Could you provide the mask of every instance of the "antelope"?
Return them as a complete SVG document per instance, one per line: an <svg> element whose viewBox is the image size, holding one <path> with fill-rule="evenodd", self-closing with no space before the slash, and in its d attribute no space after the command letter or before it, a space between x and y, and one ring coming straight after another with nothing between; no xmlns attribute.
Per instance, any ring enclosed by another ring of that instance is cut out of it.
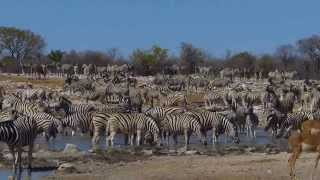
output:
<svg viewBox="0 0 320 180"><path fill-rule="evenodd" d="M295 172L294 174L296 161L301 153L307 151L312 152L316 152L318 153L317 158L316 158L314 167L311 174L311 180L313 180L314 174L319 162L320 158L320 121L318 120L308 120L304 122L303 122L301 127L301 131L296 132L291 135L288 140L288 142L292 149L292 153L288 161L290 174L291 179L295 179Z"/></svg>

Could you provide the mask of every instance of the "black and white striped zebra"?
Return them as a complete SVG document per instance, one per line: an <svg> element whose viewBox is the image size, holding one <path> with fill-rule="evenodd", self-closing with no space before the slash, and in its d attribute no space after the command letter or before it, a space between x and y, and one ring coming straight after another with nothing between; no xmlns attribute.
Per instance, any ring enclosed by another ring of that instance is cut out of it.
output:
<svg viewBox="0 0 320 180"><path fill-rule="evenodd" d="M280 129L281 125L285 120L286 119L286 115L275 109L269 109L269 111L266 120L267 124L264 129L266 131L268 131L270 128L272 132L272 136L275 137L277 134L278 129Z"/></svg>
<svg viewBox="0 0 320 180"><path fill-rule="evenodd" d="M82 133L86 133L92 130L92 116L93 112L76 112L61 119L62 127L63 125L62 133L66 135L65 128L68 127L72 129L72 134L70 135L74 136L76 131L78 130Z"/></svg>
<svg viewBox="0 0 320 180"><path fill-rule="evenodd" d="M185 109L184 108L176 107L155 107L147 109L144 113L148 116L149 116L156 120L156 119L166 116L164 115L173 114L184 113L185 111Z"/></svg>
<svg viewBox="0 0 320 180"><path fill-rule="evenodd" d="M182 106L186 107L187 103L187 98L185 94L180 92L176 93L170 94L169 95L164 98L166 99L162 99L162 106L165 107L173 107L181 105Z"/></svg>
<svg viewBox="0 0 320 180"><path fill-rule="evenodd" d="M58 109L62 109L66 112L65 113L69 115L73 113L80 112L88 112L93 111L95 110L94 106L87 104L72 104L72 102L66 98L62 96L59 99L59 104L56 108Z"/></svg>
<svg viewBox="0 0 320 180"><path fill-rule="evenodd" d="M225 116L225 118L220 119L220 120L216 126L213 130L214 135L213 138L213 143L218 142L218 137L222 134L224 134L229 137L232 138L233 142L238 144L240 141L238 134L238 132L235 126L230 120L230 119Z"/></svg>
<svg viewBox="0 0 320 180"><path fill-rule="evenodd" d="M3 102L3 108L12 108L19 113L25 115L29 116L35 113L42 112L44 111L44 109L40 107L36 104L23 102L20 98L12 94L7 96L6 97Z"/></svg>
<svg viewBox="0 0 320 180"><path fill-rule="evenodd" d="M109 130L110 134L108 138L109 142L113 148L114 143L114 139L115 135L119 132L126 134L128 134L130 145L134 145L134 137L136 134L136 144L140 146L142 138L141 140L142 135L148 132L152 134L154 138L154 142L156 142L160 146L160 142L158 138L159 134L159 129L155 121L151 118L142 113L132 113L128 114L122 113L117 113L119 114L114 114L109 118L107 128Z"/></svg>
<svg viewBox="0 0 320 180"><path fill-rule="evenodd" d="M23 151L23 147L25 146L29 146L28 153L28 175L31 175L32 157L32 153L33 149L34 141L37 135L37 127L35 122L32 118L25 116L19 116L18 118L14 120L4 121L0 122L0 141L5 142L8 146L13 158L13 172L15 176L18 168L18 170L20 176L22 171L21 160L21 156Z"/></svg>
<svg viewBox="0 0 320 180"><path fill-rule="evenodd" d="M47 141L52 137L52 138L56 138L57 134L62 131L62 124L60 120L51 115L47 113L35 113L30 116L31 117L35 120L37 127L38 133L44 133L45 137Z"/></svg>
<svg viewBox="0 0 320 180"><path fill-rule="evenodd" d="M249 111L248 109L248 114L246 116L246 124L247 136L254 138L256 138L256 133L255 129L258 127L259 123L259 119L257 115L253 111L253 107L250 107Z"/></svg>
<svg viewBox="0 0 320 180"><path fill-rule="evenodd" d="M217 112L203 111L195 112L197 111L190 111L192 112L187 112L187 114L197 119L199 122L201 126L201 130L202 134L206 137L207 135L207 131L212 130L212 142L214 145L217 141L219 135L218 129L221 128L221 124L229 124L228 122L232 123L231 122L230 119L225 115ZM238 134L236 131L236 129L233 130L229 129L231 127L227 127L228 129L228 131L222 131L228 133L227 135L233 138L235 141L236 143L238 138L237 139Z"/></svg>
<svg viewBox="0 0 320 180"><path fill-rule="evenodd" d="M97 111L99 112L95 112L92 116L93 135L92 140L92 145L93 149L98 149L98 147L97 146L101 136L102 136L105 131L106 138L106 142L108 145L108 138L109 134L108 127L108 122L110 118L113 114L114 113L101 112Z"/></svg>
<svg viewBox="0 0 320 180"><path fill-rule="evenodd" d="M205 138L201 132L201 125L196 118L193 117L187 114L169 114L160 119L160 123L160 127L159 127L162 133L161 135L164 140L165 138L168 146L169 144L169 137L171 134L174 140L175 144L177 144L177 138L179 134L184 134L185 140L185 146L189 145L189 142L191 134L194 133L196 134L202 143L206 145L207 143Z"/></svg>
<svg viewBox="0 0 320 180"><path fill-rule="evenodd" d="M313 115L311 112L307 112L301 111L302 112L288 113L286 116L286 118L284 122L282 123L278 133L276 137L278 138L283 137L288 138L292 130L298 130L300 129L303 122L309 119L313 119Z"/></svg>

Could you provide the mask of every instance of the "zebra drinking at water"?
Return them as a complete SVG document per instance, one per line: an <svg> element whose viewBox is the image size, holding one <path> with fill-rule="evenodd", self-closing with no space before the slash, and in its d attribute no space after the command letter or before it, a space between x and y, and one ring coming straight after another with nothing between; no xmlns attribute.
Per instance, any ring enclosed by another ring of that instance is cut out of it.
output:
<svg viewBox="0 0 320 180"><path fill-rule="evenodd" d="M212 130L212 142L214 145L217 141L219 135L225 133L232 138L233 138L234 142L238 143L239 139L236 130L230 120L227 116L217 112L203 111L198 112L194 111L190 111L192 112L187 112L187 114L197 119L199 122L201 126L201 130L202 134L206 137L207 133L207 131Z"/></svg>
<svg viewBox="0 0 320 180"><path fill-rule="evenodd" d="M141 139L142 135L148 132L152 134L154 138L154 142L155 142L159 145L160 145L160 141L158 139L159 133L159 129L157 125L154 120L144 114L140 113L133 113L129 114L119 113L118 114L114 114L109 118L108 123L108 129L110 133L108 140L112 147L114 146L114 136L119 132L126 134L128 134L129 138L130 145L134 145L134 135L138 136L137 137L136 140L136 144L139 146L141 143Z"/></svg>
<svg viewBox="0 0 320 180"><path fill-rule="evenodd" d="M67 116L61 120L62 126L63 126L62 133L65 134L65 129L66 127L70 127L72 130L72 136L74 136L75 132L79 129L81 133L85 133L91 130L92 130L92 118L93 112L77 112Z"/></svg>
<svg viewBox="0 0 320 180"><path fill-rule="evenodd" d="M160 123L160 127L159 127L162 133L162 138L167 140L167 145L169 145L169 136L172 135L174 140L175 144L177 144L177 136L182 133L184 134L185 138L185 146L187 147L189 144L190 137L192 133L195 133L199 138L202 143L206 145L207 143L205 138L201 132L201 126L197 119L187 114L169 114L161 118Z"/></svg>

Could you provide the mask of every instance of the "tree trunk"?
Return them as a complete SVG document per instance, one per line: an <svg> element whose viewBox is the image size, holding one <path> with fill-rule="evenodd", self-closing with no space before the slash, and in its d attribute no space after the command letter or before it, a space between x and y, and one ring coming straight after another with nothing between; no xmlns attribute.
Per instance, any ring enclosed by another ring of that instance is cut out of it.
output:
<svg viewBox="0 0 320 180"><path fill-rule="evenodd" d="M24 75L25 74L23 66L22 61L23 60L19 59L19 63L21 70L22 75Z"/></svg>

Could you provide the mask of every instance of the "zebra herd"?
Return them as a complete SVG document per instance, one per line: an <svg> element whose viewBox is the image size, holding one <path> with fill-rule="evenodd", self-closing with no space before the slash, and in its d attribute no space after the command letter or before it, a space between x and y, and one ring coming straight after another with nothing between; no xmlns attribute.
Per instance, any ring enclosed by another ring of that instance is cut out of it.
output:
<svg viewBox="0 0 320 180"><path fill-rule="evenodd" d="M265 131L271 129L273 137L287 137L294 130L299 130L302 122L309 119L318 119L320 115L320 89L315 82L268 79L268 81L248 79L244 81L221 79L210 79L202 75L185 77L181 75L173 76L158 76L150 78L142 77L133 77L128 74L115 73L94 79L88 78L83 79L75 75L67 77L63 90L54 90L36 89L29 87L28 91L17 90L8 94L1 87L0 140L7 143L16 160L14 162L14 169L21 169L21 158L22 146L29 146L29 159L31 164L33 143L38 134L43 134L48 142L59 134L67 136L68 128L72 130L72 136L76 133L90 133L93 152L99 148L99 140L105 136L108 147L114 147L116 134L122 134L126 145L137 145L148 144L158 146L165 145L169 146L171 137L176 146L178 142L178 136L183 135L185 148L190 144L190 137L193 133L203 145L218 143L218 138L223 134L234 143L240 143L240 133L245 133L253 139L256 137L256 129L261 125L261 113L266 115ZM193 100L198 95L202 95L200 100ZM260 106L264 111L258 111ZM211 138L207 137L211 132Z"/></svg>

